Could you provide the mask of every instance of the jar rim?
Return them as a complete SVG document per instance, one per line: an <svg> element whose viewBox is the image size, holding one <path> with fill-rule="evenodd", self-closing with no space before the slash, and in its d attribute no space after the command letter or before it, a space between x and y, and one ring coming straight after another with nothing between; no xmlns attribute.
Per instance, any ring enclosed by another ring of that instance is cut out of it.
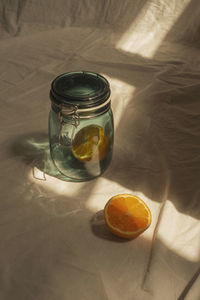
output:
<svg viewBox="0 0 200 300"><path fill-rule="evenodd" d="M71 105L75 106L79 109L85 109L94 108L99 106L103 106L103 103L107 104L111 92L109 83L105 77L97 73L92 72L88 71L75 71L71 72L64 73L56 77L51 83L50 98L53 103L57 105L61 105L65 106Z"/></svg>

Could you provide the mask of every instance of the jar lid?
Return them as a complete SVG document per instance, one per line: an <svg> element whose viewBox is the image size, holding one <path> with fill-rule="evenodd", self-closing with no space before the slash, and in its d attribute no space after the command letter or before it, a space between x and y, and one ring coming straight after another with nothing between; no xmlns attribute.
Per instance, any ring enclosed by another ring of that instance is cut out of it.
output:
<svg viewBox="0 0 200 300"><path fill-rule="evenodd" d="M79 109L85 109L95 107L102 106L103 103L107 101L110 95L110 87L108 81L101 75L96 73L85 71L77 71L75 72L71 72L65 73L60 75L54 79L51 85L50 98L52 102L58 105L71 105L75 106Z"/></svg>

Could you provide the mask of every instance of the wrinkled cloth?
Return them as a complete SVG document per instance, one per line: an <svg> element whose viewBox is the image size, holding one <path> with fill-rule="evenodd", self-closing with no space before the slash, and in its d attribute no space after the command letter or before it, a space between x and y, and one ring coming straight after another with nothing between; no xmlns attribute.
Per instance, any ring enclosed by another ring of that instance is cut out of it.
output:
<svg viewBox="0 0 200 300"><path fill-rule="evenodd" d="M200 66L199 43L200 39L199 2L194 0L148 0L113 0L107 1L85 0L9 1L3 0L0 4L0 88L0 140L1 166L0 237L0 299L9 300L19 299L24 300L87 300L173 300L177 299L196 300L200 299L200 154ZM88 182L75 183L66 181L54 166L49 156L48 131L48 114L50 109L49 92L51 81L59 74L76 70L88 70L103 74L111 84L115 132L114 152L111 164L103 176ZM147 203L152 213L152 223L149 229L137 238L129 241L115 237L108 230L103 219L103 208L108 199L119 193L129 193L138 195Z"/></svg>

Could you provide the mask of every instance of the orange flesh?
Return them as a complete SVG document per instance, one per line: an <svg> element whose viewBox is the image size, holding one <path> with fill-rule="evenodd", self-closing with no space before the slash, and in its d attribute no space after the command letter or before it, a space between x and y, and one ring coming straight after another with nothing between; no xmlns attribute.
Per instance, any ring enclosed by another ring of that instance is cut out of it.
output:
<svg viewBox="0 0 200 300"><path fill-rule="evenodd" d="M131 234L133 235L143 231L148 228L151 222L151 215L150 211L144 202L135 196L131 195L127 195L123 196L117 195L119 196L112 197L108 202L105 207L104 211L105 219L107 224L114 233L120 233L120 235L125 236Z"/></svg>
<svg viewBox="0 0 200 300"><path fill-rule="evenodd" d="M92 160L97 159L101 160L104 159L108 151L109 139L104 133L104 132L103 128L97 125L90 125L86 127L81 129L76 135L72 145L72 151L75 157L81 161L88 161Z"/></svg>

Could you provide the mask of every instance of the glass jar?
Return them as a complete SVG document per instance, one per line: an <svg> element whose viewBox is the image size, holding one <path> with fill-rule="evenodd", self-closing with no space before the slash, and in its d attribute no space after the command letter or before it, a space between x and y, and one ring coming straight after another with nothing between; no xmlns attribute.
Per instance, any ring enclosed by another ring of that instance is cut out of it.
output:
<svg viewBox="0 0 200 300"><path fill-rule="evenodd" d="M101 175L107 168L111 160L113 145L113 116L110 104L110 87L108 81L102 76L96 73L85 71L78 71L63 74L55 78L52 83L50 92L51 106L49 117L49 131L50 151L53 162L59 171L66 176L66 180L79 181L84 181L89 180Z"/></svg>

